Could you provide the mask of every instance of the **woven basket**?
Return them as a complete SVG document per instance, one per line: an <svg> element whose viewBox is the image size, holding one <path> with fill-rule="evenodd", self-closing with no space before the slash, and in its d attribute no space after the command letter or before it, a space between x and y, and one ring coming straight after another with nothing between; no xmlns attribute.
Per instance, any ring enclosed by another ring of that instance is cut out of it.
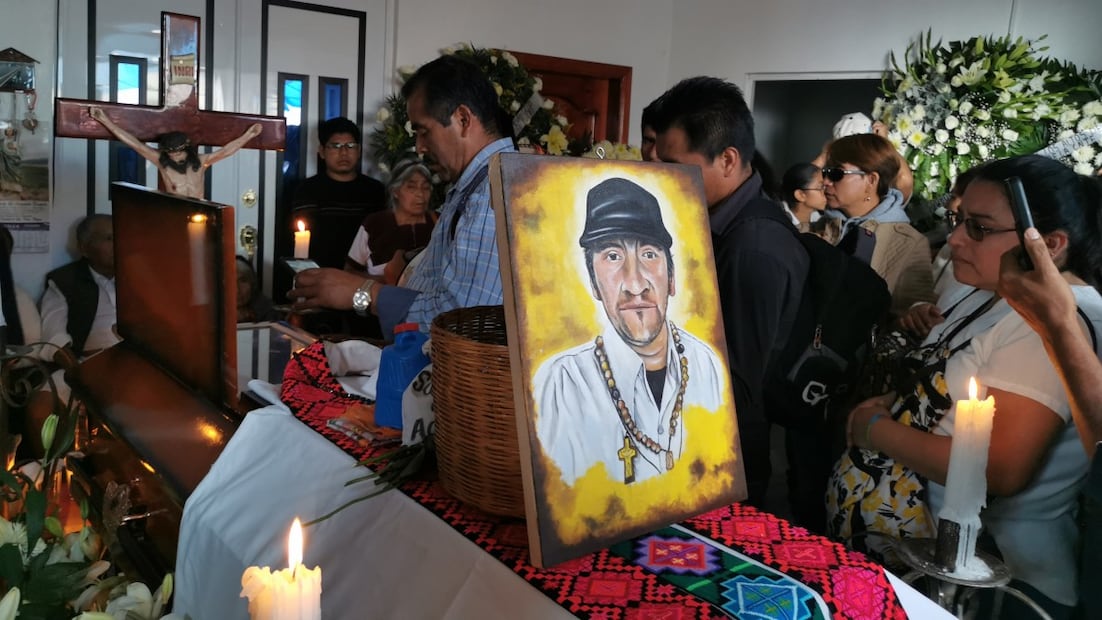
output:
<svg viewBox="0 0 1102 620"><path fill-rule="evenodd" d="M430 327L433 367L432 390L435 414L435 436L440 482L449 494L488 513L522 518L525 513L504 310L500 305L456 309L438 315Z"/></svg>

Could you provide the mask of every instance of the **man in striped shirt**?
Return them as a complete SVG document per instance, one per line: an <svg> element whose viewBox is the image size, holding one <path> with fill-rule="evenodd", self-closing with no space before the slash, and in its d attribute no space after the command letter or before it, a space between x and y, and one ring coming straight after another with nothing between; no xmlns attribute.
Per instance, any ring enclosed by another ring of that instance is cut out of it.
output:
<svg viewBox="0 0 1102 620"><path fill-rule="evenodd" d="M334 269L307 270L296 275L296 286L289 294L298 309L321 307L354 310L362 314L370 310L379 316L385 336L393 333L393 327L400 322L416 322L426 331L435 315L459 307L502 304L502 292L494 218L490 202L488 167L492 154L515 151L507 116L500 108L492 84L476 66L455 56L444 56L421 67L402 88L416 141L416 149L435 173L452 182L431 239L420 262L404 287L392 286Z"/></svg>

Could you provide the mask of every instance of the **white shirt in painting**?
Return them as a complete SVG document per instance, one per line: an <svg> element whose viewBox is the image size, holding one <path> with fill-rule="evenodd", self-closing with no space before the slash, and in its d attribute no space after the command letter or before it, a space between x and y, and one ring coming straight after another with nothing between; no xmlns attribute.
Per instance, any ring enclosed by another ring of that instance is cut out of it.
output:
<svg viewBox="0 0 1102 620"><path fill-rule="evenodd" d="M628 467L621 456L626 437L631 434L620 418L608 383L598 361L596 341L560 353L545 362L536 372L533 391L536 403L536 432L544 453L556 464L565 483L571 485L593 467L602 463L610 479L624 481ZM636 455L631 466L635 482L666 472L666 450L677 465L691 429L686 429L680 416L671 438L670 423L681 387L681 356L687 363L688 379L683 398L683 408L698 406L713 412L721 407L724 366L711 348L699 339L669 323L667 363L660 405L655 402L642 360L611 327L603 335L603 346L615 384L637 430L661 446L662 452L655 453L633 439ZM674 336L675 328L684 352L678 353Z"/></svg>

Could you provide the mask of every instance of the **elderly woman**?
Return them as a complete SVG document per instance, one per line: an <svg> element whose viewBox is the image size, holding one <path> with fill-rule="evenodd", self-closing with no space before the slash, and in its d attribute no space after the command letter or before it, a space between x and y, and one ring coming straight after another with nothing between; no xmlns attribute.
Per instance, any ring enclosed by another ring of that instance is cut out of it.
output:
<svg viewBox="0 0 1102 620"><path fill-rule="evenodd" d="M1074 290L1085 334L1102 334L1102 298L1096 290L1102 267L1100 220L1102 185L1097 179L1081 176L1056 161L1034 155L988 163L978 168L963 194L956 226L949 239L956 278L963 285L951 290L942 302L945 320L932 329L920 347L908 356L916 370L896 385L896 393L865 401L849 414L847 431L851 450L837 463L827 495L832 533L847 539L872 531L898 536L932 536L933 519L943 504L956 413L953 402L966 397L969 378L974 376L996 403L987 467L988 501L980 520L1021 589L1057 618L1067 616L1076 602L1077 494L1088 469L1060 376L1050 363L1040 337L995 293L1002 255L1019 245L1004 179L1014 176L1021 177L1035 223L1056 263Z"/></svg>
<svg viewBox="0 0 1102 620"><path fill-rule="evenodd" d="M399 276L407 261L407 254L422 249L428 244L437 215L429 209L432 192L431 173L425 165L415 160L396 167L387 188L389 210L372 214L365 218L349 251L346 261L346 270L368 275L381 280L387 284L396 284Z"/></svg>
<svg viewBox="0 0 1102 620"><path fill-rule="evenodd" d="M844 217L841 238L837 245L848 253L863 259L885 280L892 295L892 314L898 316L917 301L934 301L929 245L924 235L912 227L905 212L903 195L891 185L899 170L899 159L893 146L885 138L872 134L859 134L840 138L828 144L826 163L822 170L826 200L834 215Z"/></svg>

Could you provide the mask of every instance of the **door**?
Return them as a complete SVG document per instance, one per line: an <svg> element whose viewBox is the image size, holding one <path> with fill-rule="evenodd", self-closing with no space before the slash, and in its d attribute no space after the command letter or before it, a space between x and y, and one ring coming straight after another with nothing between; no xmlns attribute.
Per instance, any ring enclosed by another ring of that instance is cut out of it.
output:
<svg viewBox="0 0 1102 620"><path fill-rule="evenodd" d="M290 276L273 267L278 257L292 255L291 202L298 182L319 172L317 126L320 121L337 116L345 116L357 123L366 134L373 128L364 124L365 93L370 85L374 92L380 92L384 62L385 20L380 18L369 22L366 11L280 0L263 0L261 23L260 67L263 113L284 116L287 121L287 144L284 152L266 159L261 171L263 198L260 207L261 237L258 267L266 290L279 302L290 285ZM375 34L373 49L368 50L368 33ZM369 9L382 14L386 6ZM366 166L367 152L361 151L364 160L360 166Z"/></svg>
<svg viewBox="0 0 1102 620"><path fill-rule="evenodd" d="M512 52L531 75L539 77L543 83L542 95L556 102L556 109L568 118L570 125L567 135L572 140L579 140L588 137L594 142L607 139L612 142L626 142L629 130L629 118L632 67L519 52Z"/></svg>

